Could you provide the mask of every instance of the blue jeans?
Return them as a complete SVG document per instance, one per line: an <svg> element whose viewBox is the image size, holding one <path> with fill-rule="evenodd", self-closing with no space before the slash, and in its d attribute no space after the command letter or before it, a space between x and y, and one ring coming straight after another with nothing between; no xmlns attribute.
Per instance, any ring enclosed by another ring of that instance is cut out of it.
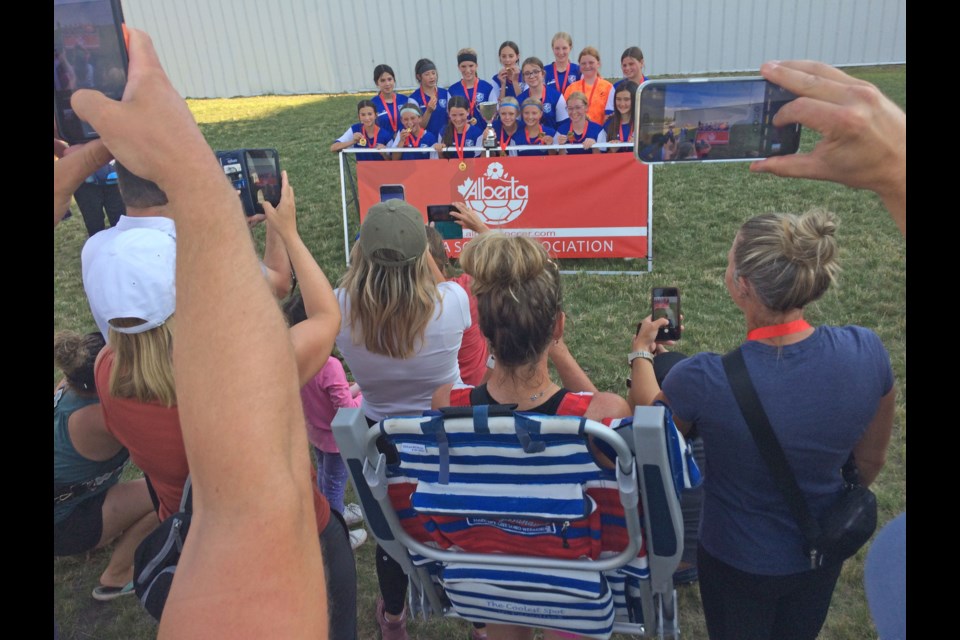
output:
<svg viewBox="0 0 960 640"><path fill-rule="evenodd" d="M327 453L314 446L317 462L317 481L319 490L327 499L332 509L342 514L344 510L344 494L348 471L340 453Z"/></svg>

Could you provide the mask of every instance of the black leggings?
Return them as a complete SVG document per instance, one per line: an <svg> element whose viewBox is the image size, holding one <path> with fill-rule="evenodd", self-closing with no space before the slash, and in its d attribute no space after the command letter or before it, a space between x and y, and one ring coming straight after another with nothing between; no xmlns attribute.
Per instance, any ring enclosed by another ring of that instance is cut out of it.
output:
<svg viewBox="0 0 960 640"><path fill-rule="evenodd" d="M357 577L354 555L350 545L348 529L341 515L331 509L329 522L320 535L321 547L325 573L328 605L329 635L330 640L356 640L357 602Z"/></svg>
<svg viewBox="0 0 960 640"><path fill-rule="evenodd" d="M815 640L826 618L833 592L841 570L842 563L796 574L777 576L756 575L741 571L713 557L701 545L698 550L698 567L701 598L710 640Z"/></svg>

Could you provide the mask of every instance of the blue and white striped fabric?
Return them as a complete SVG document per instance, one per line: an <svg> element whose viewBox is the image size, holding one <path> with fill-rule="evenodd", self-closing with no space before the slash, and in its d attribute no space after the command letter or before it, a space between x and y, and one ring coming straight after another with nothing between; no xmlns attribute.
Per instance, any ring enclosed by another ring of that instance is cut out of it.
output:
<svg viewBox="0 0 960 640"><path fill-rule="evenodd" d="M607 639L612 633L614 618L613 596L605 577L598 572L552 570L548 572L517 567L495 567L457 563L445 567L442 572L442 581L452 605L460 616L475 622L492 622L530 626L576 633L590 638Z"/></svg>
<svg viewBox="0 0 960 640"><path fill-rule="evenodd" d="M586 517L592 510L590 499L585 495L581 484L523 484L451 483L444 485L430 482L420 481L412 499L412 505L420 514L435 515L462 515L496 517L524 517L555 521L573 520Z"/></svg>

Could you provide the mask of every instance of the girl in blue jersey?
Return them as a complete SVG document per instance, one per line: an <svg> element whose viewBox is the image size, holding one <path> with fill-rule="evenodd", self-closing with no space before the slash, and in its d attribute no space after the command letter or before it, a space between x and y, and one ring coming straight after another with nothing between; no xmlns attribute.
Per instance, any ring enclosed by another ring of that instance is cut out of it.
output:
<svg viewBox="0 0 960 640"><path fill-rule="evenodd" d="M581 78L581 72L578 64L570 62L569 56L572 49L572 37L567 32L558 32L553 37L551 44L555 60L545 67L546 84L555 88L561 95L565 95L567 86Z"/></svg>
<svg viewBox="0 0 960 640"><path fill-rule="evenodd" d="M483 129L478 126L470 124L469 102L463 96L455 95L450 98L447 106L449 121L442 133L441 139L435 144L435 148L442 157L450 159L454 158L475 157L479 155L480 151L464 151L464 147L479 146L482 140ZM443 152L443 147L455 147L454 151Z"/></svg>
<svg viewBox="0 0 960 640"><path fill-rule="evenodd" d="M642 51L639 47L634 46L626 48L621 57L621 67L623 74L623 78L614 85L614 92L611 93L606 106L606 112L608 119L615 112L614 101L614 96L616 92L625 81L632 81L639 85L646 81L644 73L644 59Z"/></svg>
<svg viewBox="0 0 960 640"><path fill-rule="evenodd" d="M409 99L405 96L395 93L395 73L389 65L381 64L374 68L374 80L378 87L379 91L378 95L374 97L372 101L375 105L378 119L378 125L383 129L387 129L391 138L400 129L399 110Z"/></svg>
<svg viewBox="0 0 960 640"><path fill-rule="evenodd" d="M390 145L395 149L420 148L431 148L437 143L436 136L421 127L421 112L417 104L411 101L402 107L400 115L403 128L398 133ZM432 149L430 153L419 153L395 151L392 155L392 160L420 160L438 157L436 151Z"/></svg>
<svg viewBox="0 0 960 640"><path fill-rule="evenodd" d="M559 125L568 119L566 100L555 88L544 84L545 76L543 63L538 57L528 57L522 63L522 74L528 88L516 99L521 103L529 97L540 99L544 111L542 121L544 125L557 129Z"/></svg>
<svg viewBox="0 0 960 640"><path fill-rule="evenodd" d="M493 89L489 101L499 100L507 96L517 97L524 89L520 68L518 64L519 58L519 47L514 41L505 41L500 45L499 56L501 68L496 75L492 77L491 82Z"/></svg>
<svg viewBox="0 0 960 640"><path fill-rule="evenodd" d="M521 116L523 120L524 126L520 128L514 136L514 145L553 145L556 132L553 128L543 126L541 122L543 111L542 103L535 98L527 98L521 105ZM517 150L517 156L535 156L556 155L558 150L550 149L532 149L528 150Z"/></svg>
<svg viewBox="0 0 960 640"><path fill-rule="evenodd" d="M421 126L436 137L440 135L447 122L447 103L450 95L447 90L438 86L438 72L436 66L431 60L424 58L417 61L415 68L415 75L420 87L409 96L409 100L417 104L421 110Z"/></svg>
<svg viewBox="0 0 960 640"><path fill-rule="evenodd" d="M391 142L391 134L377 124L376 107L372 101L364 99L358 102L358 116L359 122L352 125L330 147L331 152L338 153L342 150L351 147L370 149L385 149ZM380 154L365 154L356 154L357 161L363 161L374 160L378 161L386 159Z"/></svg>
<svg viewBox="0 0 960 640"><path fill-rule="evenodd" d="M493 124L497 137L497 142L500 150L499 155L517 156L517 151L511 148L514 144L513 137L517 132L519 127L518 123L518 119L520 112L520 105L517 99L508 96L501 99L498 113L498 117Z"/></svg>
<svg viewBox="0 0 960 640"><path fill-rule="evenodd" d="M634 117L635 96L638 86L635 82L627 80L613 93L615 110L606 127L607 140L611 142L633 142L635 126ZM608 152L629 152L631 148L623 147L621 148L608 148Z"/></svg>
<svg viewBox="0 0 960 640"><path fill-rule="evenodd" d="M581 92L572 92L566 106L571 117L558 128L557 144L582 144L582 149L565 149L559 152L563 154L576 155L590 153L600 153L602 149L592 149L593 145L599 142L602 143L607 141L606 133L601 126L587 119L587 108L588 100L586 95Z"/></svg>
<svg viewBox="0 0 960 640"><path fill-rule="evenodd" d="M477 52L471 48L462 48L457 54L458 68L462 77L461 81L450 86L447 90L451 96L461 96L467 101L469 117L469 125L474 126L485 127L486 123L479 111L478 105L484 102L495 101L492 97L494 87L488 82L477 77Z"/></svg>

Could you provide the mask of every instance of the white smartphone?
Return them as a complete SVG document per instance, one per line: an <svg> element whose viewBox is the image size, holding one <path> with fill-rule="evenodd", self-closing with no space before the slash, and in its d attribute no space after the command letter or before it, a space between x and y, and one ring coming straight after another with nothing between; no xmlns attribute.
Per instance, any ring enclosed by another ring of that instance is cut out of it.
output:
<svg viewBox="0 0 960 640"><path fill-rule="evenodd" d="M801 127L798 123L777 128L771 121L779 109L797 97L790 92L759 77L730 77L726 78L697 78L645 81L637 90L635 112L636 130L634 152L636 158L643 163L750 161L768 157L796 153L799 147Z"/></svg>

